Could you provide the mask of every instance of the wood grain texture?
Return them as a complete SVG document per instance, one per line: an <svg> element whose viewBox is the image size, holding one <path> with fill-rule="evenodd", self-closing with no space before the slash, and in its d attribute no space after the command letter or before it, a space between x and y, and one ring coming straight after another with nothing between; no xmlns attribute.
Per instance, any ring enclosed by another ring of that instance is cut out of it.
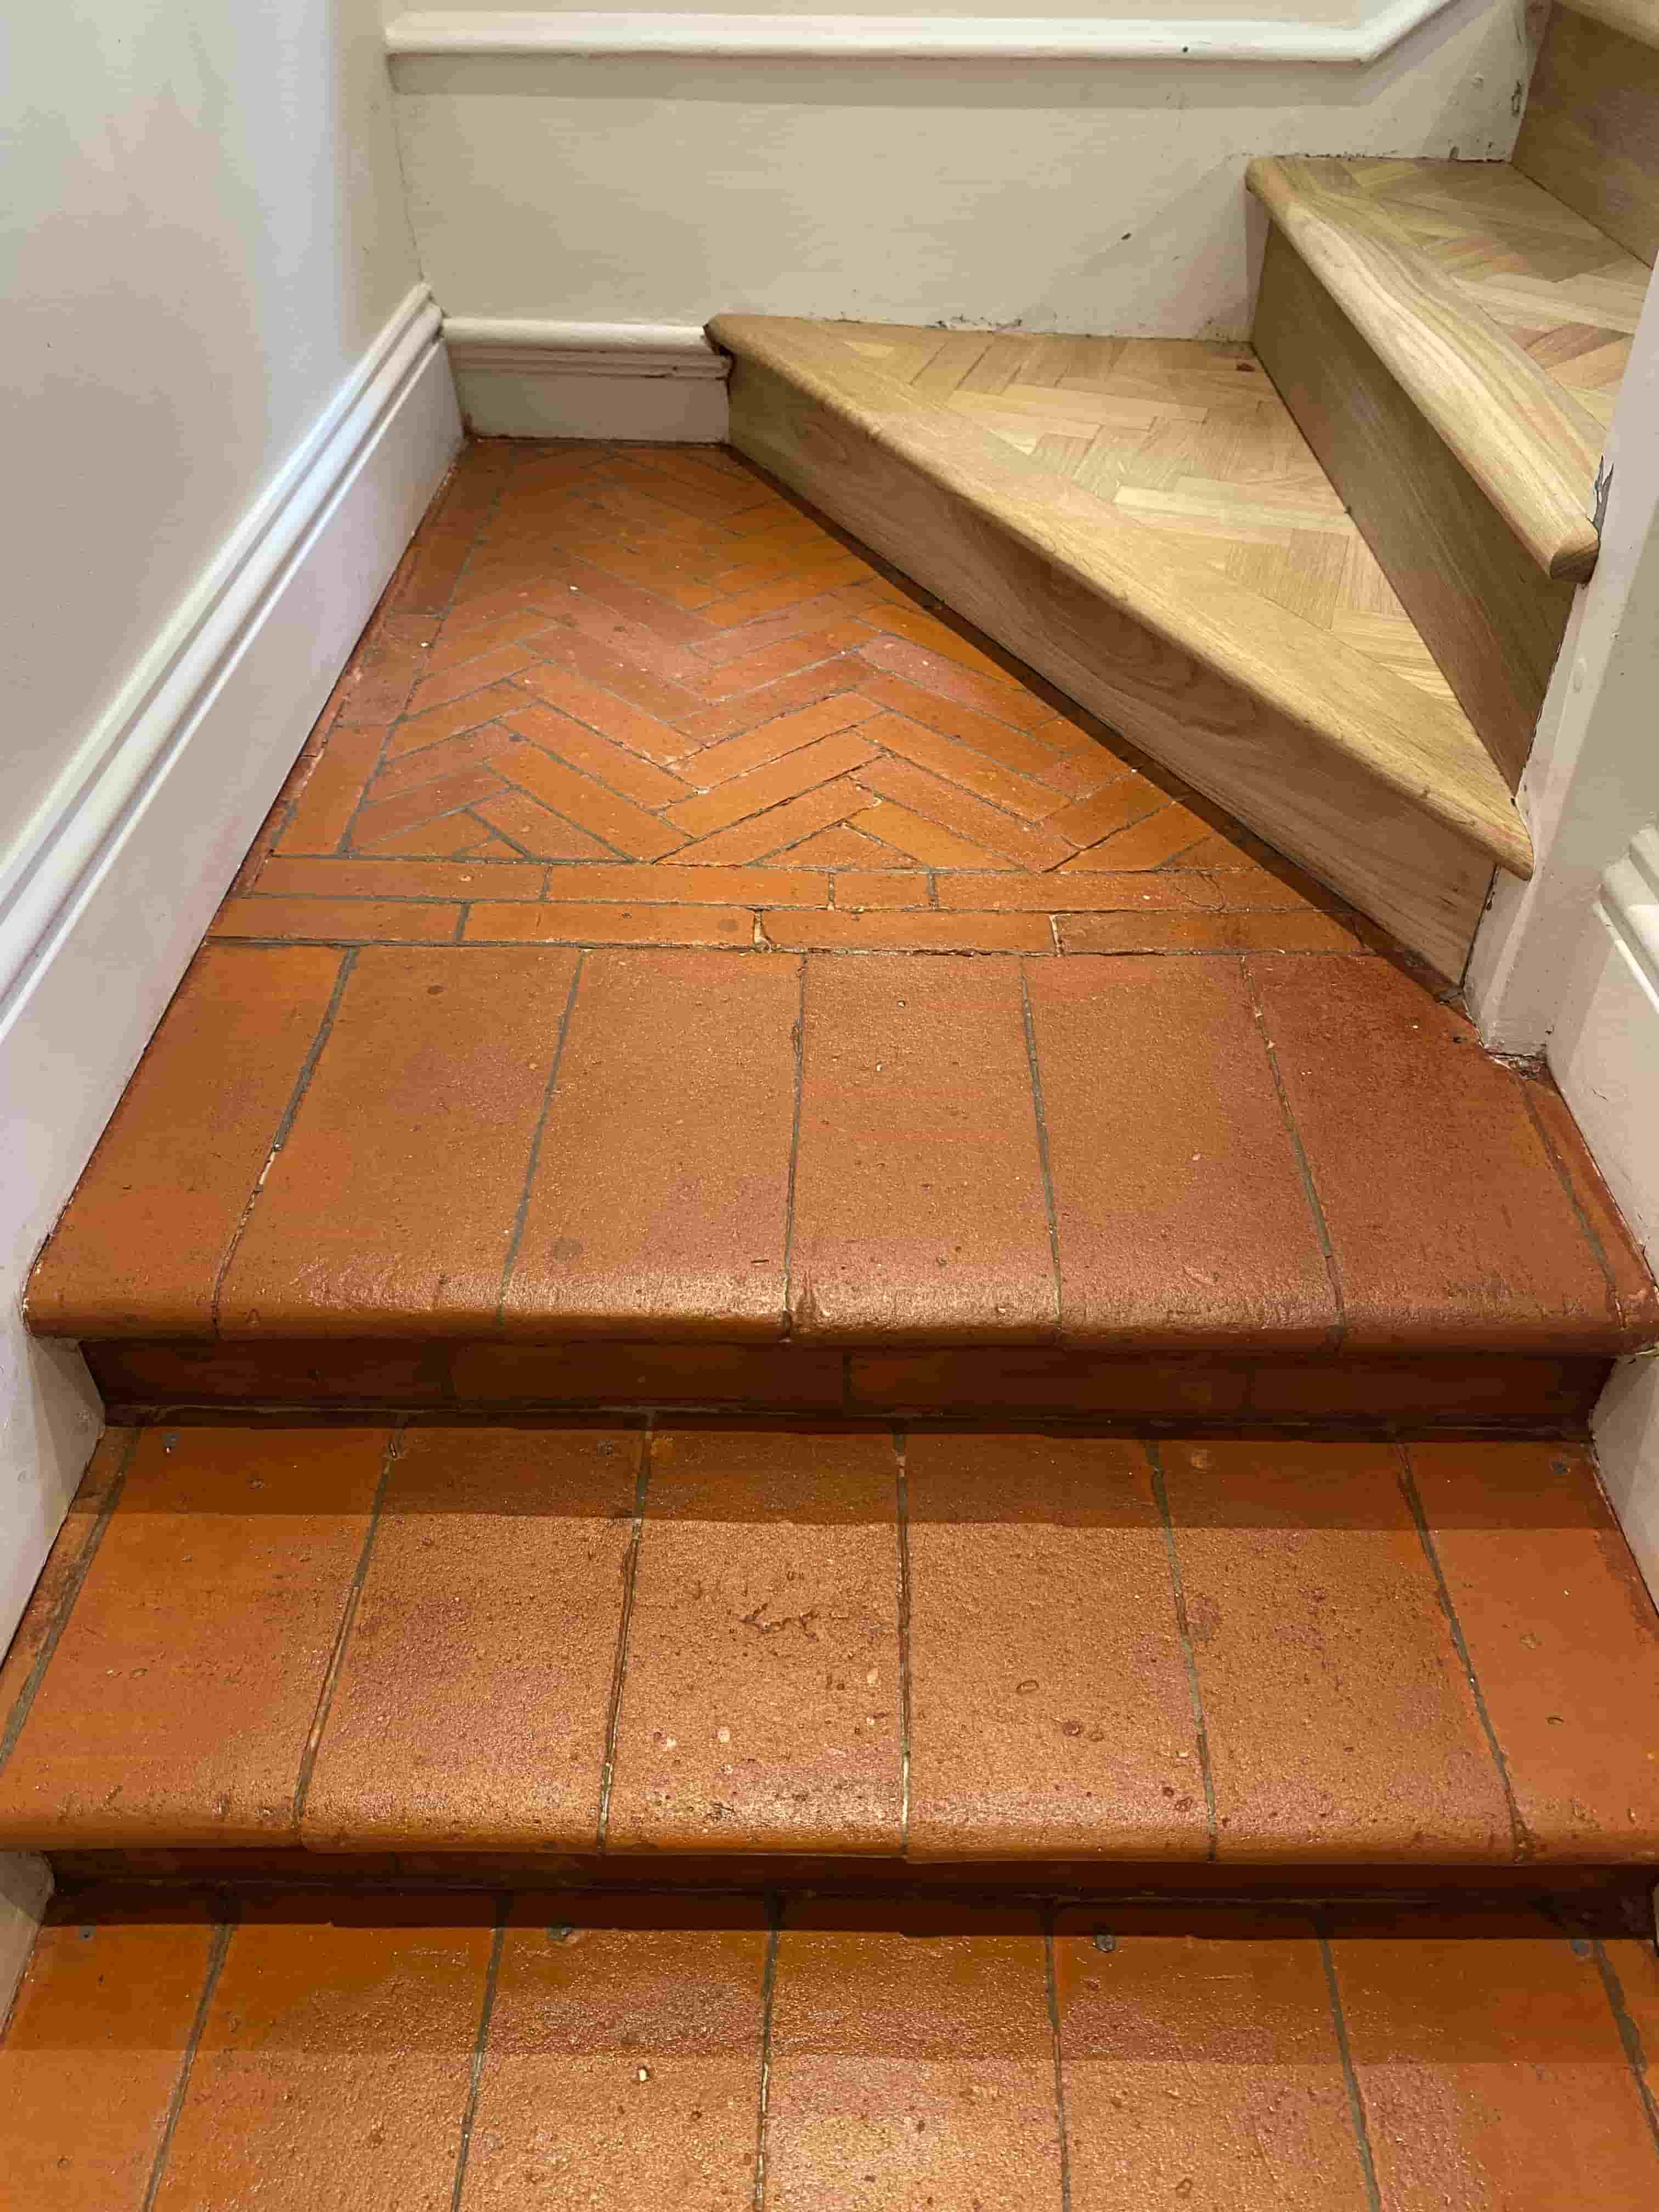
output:
<svg viewBox="0 0 1659 2212"><path fill-rule="evenodd" d="M1247 179L1282 231L1547 575L1583 580L1593 569L1598 548L1591 494L1605 427L1589 394L1604 392L1609 416L1644 289L1641 270L1598 231L1504 165L1395 161L1265 159L1250 163Z"/></svg>
<svg viewBox="0 0 1659 2212"><path fill-rule="evenodd" d="M1526 873L1531 848L1506 791L1460 714L1097 498L859 358L836 326L728 316L710 331L733 356L732 441L1051 678L1400 935L1449 976L1460 974L1497 859ZM1441 735L1449 738L1445 763L1434 752Z"/></svg>
<svg viewBox="0 0 1659 2212"><path fill-rule="evenodd" d="M1533 76L1514 156L1514 167L1652 268L1659 253L1659 26L1639 36L1569 7L1554 9Z"/></svg>
<svg viewBox="0 0 1659 2212"><path fill-rule="evenodd" d="M1559 5L1654 47L1659 48L1659 0L1559 0Z"/></svg>
<svg viewBox="0 0 1659 2212"><path fill-rule="evenodd" d="M1274 230L1268 240L1253 331L1257 351L1310 445L1353 515L1510 789L1518 786L1571 607L1575 586L1545 576L1436 432L1283 235Z"/></svg>

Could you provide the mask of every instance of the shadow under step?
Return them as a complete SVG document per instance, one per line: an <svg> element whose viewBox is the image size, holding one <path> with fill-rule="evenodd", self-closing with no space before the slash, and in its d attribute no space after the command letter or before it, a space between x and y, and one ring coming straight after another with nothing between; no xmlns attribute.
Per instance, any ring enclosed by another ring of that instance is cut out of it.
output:
<svg viewBox="0 0 1659 2212"><path fill-rule="evenodd" d="M1583 1448L1535 1443L1143 1440L1076 1432L664 1419L655 1422L145 1428L106 1437L0 1675L0 1849L43 1852L61 1867L213 1881L287 1878L497 1880L976 1881L994 1888L1246 1893L1640 1887L1659 1864L1659 1773L1649 1722L1659 1686L1659 1625Z"/></svg>
<svg viewBox="0 0 1659 2212"><path fill-rule="evenodd" d="M1183 342L1035 338L732 315L710 324L710 337L732 355L731 441L1058 685L1378 921L1449 977L1461 975L1495 866L1529 875L1531 842L1504 782L1249 349Z"/></svg>

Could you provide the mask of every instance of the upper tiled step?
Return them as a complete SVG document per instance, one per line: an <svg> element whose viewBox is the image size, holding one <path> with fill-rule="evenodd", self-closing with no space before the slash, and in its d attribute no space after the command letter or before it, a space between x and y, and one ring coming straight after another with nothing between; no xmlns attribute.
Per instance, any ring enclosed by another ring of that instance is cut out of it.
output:
<svg viewBox="0 0 1659 2212"><path fill-rule="evenodd" d="M1548 577L1582 580L1592 571L1598 549L1592 486L1650 274L1644 264L1508 164L1407 160L1273 157L1251 162L1247 179L1291 243Z"/></svg>
<svg viewBox="0 0 1659 2212"><path fill-rule="evenodd" d="M1011 1408L1182 1419L1504 1419L1536 1431L1583 1419L1613 1355L1659 1332L1654 1291L1554 1091L1483 1056L1473 1030L1355 914L726 456L472 447L180 990L33 1279L32 1326L80 1340L117 1402L738 1404L836 1412Z"/></svg>
<svg viewBox="0 0 1659 2212"><path fill-rule="evenodd" d="M34 2212L169 2212L256 2202L267 2212L604 2205L614 2212L800 2212L900 2206L1123 2212L1168 2203L1244 2212L1407 2212L1434 2203L1560 2212L1592 2200L1601 2212L1648 2212L1659 2175L1644 2055L1659 2045L1659 1976L1649 1942L1539 1911L1404 1916L1380 1911L1082 1910L845 1904L792 1894L774 1917L759 1900L538 1892L483 1899L430 1891L362 1899L279 1893L226 1918L221 1901L92 1891L61 1897L34 1953L0 2056L9 2202Z"/></svg>
<svg viewBox="0 0 1659 2212"><path fill-rule="evenodd" d="M1059 1881L1232 1882L1278 1868L1412 1887L1531 1868L1633 1869L1659 1863L1659 1777L1650 1723L1659 1690L1659 1625L1582 1448L1536 1444L1139 1441L1073 1431L706 1423L664 1414L653 1423L149 1429L106 1437L0 1676L0 1848L121 1857L234 1872L237 1853L556 1862L720 1865L1043 1867Z"/></svg>

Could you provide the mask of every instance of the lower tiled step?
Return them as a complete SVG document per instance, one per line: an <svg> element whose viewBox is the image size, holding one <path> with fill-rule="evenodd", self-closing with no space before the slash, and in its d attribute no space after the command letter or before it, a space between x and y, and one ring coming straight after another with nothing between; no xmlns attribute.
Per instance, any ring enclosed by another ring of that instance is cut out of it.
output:
<svg viewBox="0 0 1659 2212"><path fill-rule="evenodd" d="M827 1904L797 1896L711 1900L581 1894L333 1896L313 1892L222 1900L112 1893L62 1897L39 1942L0 2050L7 2163L0 2198L33 2212L196 2212L210 2205L515 2212L531 2206L675 2207L675 2212L932 2206L951 2212L1139 2212L1164 2203L1243 2212L1413 2212L1432 2206L1648 2212L1659 2191L1659 2127L1644 2052L1659 2049L1659 1973L1650 1942L1534 1910L1423 1917L1344 1907L1320 1913Z"/></svg>
<svg viewBox="0 0 1659 2212"><path fill-rule="evenodd" d="M399 1853L596 1870L746 1866L1050 1869L1050 1881L1290 1879L1346 1869L1385 1889L1552 1871L1614 1879L1659 1864L1659 1624L1582 1446L1533 1443L1128 1437L1086 1431L713 1422L667 1417L558 1425L151 1425L106 1437L0 1675L0 1847L169 1868L325 1859L344 1880Z"/></svg>

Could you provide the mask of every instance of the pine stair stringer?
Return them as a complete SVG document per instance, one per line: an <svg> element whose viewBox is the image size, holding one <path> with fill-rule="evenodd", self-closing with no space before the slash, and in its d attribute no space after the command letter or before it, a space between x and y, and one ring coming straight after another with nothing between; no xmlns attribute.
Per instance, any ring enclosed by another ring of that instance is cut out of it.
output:
<svg viewBox="0 0 1659 2212"><path fill-rule="evenodd" d="M1396 678L1346 645L872 367L832 327L793 319L730 315L709 325L710 337L733 357L731 441L1081 702L1386 927L1449 978L1461 975L1496 865L1523 878L1531 872L1531 842L1504 781L1458 708Z"/></svg>

